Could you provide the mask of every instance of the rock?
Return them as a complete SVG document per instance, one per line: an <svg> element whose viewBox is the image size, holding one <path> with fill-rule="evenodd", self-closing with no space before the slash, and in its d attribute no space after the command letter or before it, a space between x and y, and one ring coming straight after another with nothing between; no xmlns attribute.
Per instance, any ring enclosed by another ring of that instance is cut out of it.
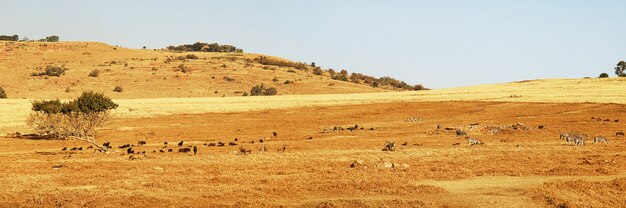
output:
<svg viewBox="0 0 626 208"><path fill-rule="evenodd" d="M410 166L407 164L395 164L394 162L393 167L393 168L400 169L408 169Z"/></svg>
<svg viewBox="0 0 626 208"><path fill-rule="evenodd" d="M363 163L363 161L361 160L356 160L349 166L352 168L357 168L361 167L363 168L367 168Z"/></svg>
<svg viewBox="0 0 626 208"><path fill-rule="evenodd" d="M57 164L59 165L54 165L53 164L52 169L57 170L55 169L60 169L68 166L64 165L65 164Z"/></svg>
<svg viewBox="0 0 626 208"><path fill-rule="evenodd" d="M157 166L156 165L153 169L157 171L163 171L165 170L161 167Z"/></svg>
<svg viewBox="0 0 626 208"><path fill-rule="evenodd" d="M380 162L379 165L378 163L376 167L379 168L386 169L393 168L394 164L388 161L382 161L384 162Z"/></svg>

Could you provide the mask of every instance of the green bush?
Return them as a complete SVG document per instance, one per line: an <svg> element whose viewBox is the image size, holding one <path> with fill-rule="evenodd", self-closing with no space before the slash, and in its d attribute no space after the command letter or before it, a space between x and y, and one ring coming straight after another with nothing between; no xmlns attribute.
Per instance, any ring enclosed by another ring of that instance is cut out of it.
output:
<svg viewBox="0 0 626 208"><path fill-rule="evenodd" d="M116 92L122 92L123 90L124 89L120 86L116 86L113 91Z"/></svg>
<svg viewBox="0 0 626 208"><path fill-rule="evenodd" d="M610 76L606 73L601 73L598 78L607 78Z"/></svg>
<svg viewBox="0 0 626 208"><path fill-rule="evenodd" d="M222 45L215 43L209 44L207 43L197 42L193 44L189 44L174 46L168 46L167 49L174 51L183 51L204 52L224 52L239 53L243 53L243 50L231 45Z"/></svg>
<svg viewBox="0 0 626 208"><path fill-rule="evenodd" d="M5 90L1 87L0 88L0 99L6 99L7 97Z"/></svg>
<svg viewBox="0 0 626 208"><path fill-rule="evenodd" d="M59 36L53 35L54 36L49 36L45 38L46 42L58 42L59 40Z"/></svg>

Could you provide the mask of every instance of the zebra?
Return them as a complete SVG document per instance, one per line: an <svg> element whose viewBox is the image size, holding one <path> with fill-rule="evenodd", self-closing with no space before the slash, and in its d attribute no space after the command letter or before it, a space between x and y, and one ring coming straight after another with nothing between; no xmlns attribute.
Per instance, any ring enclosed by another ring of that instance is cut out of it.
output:
<svg viewBox="0 0 626 208"><path fill-rule="evenodd" d="M468 137L467 136L469 146L477 145L482 144L484 144L479 140L474 138Z"/></svg>
<svg viewBox="0 0 626 208"><path fill-rule="evenodd" d="M595 138L594 136L594 140L593 143L600 142L605 143L605 144L609 142L608 138L600 136L596 136Z"/></svg>
<svg viewBox="0 0 626 208"><path fill-rule="evenodd" d="M567 140L567 139L570 135L570 133L560 133L560 139L564 139Z"/></svg>
<svg viewBox="0 0 626 208"><path fill-rule="evenodd" d="M583 146L587 137L587 135L585 134L576 134L573 139L574 145L581 146Z"/></svg>

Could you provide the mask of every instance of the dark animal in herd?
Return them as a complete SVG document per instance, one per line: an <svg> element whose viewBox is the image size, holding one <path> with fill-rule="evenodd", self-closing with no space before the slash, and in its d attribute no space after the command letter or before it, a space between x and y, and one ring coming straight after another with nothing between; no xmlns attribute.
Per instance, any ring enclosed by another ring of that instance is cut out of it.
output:
<svg viewBox="0 0 626 208"><path fill-rule="evenodd" d="M185 141L181 141L178 143L178 147L179 147L183 146L184 142Z"/></svg>
<svg viewBox="0 0 626 208"><path fill-rule="evenodd" d="M138 141L138 145L144 145L148 143L145 141Z"/></svg>

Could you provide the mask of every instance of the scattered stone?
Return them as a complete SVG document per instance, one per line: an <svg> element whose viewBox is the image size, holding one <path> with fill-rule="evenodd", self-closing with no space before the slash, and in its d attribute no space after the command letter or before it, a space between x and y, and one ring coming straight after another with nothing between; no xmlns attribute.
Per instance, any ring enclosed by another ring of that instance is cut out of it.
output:
<svg viewBox="0 0 626 208"><path fill-rule="evenodd" d="M364 165L362 160L356 160L349 166L352 168L366 168L368 167Z"/></svg>

